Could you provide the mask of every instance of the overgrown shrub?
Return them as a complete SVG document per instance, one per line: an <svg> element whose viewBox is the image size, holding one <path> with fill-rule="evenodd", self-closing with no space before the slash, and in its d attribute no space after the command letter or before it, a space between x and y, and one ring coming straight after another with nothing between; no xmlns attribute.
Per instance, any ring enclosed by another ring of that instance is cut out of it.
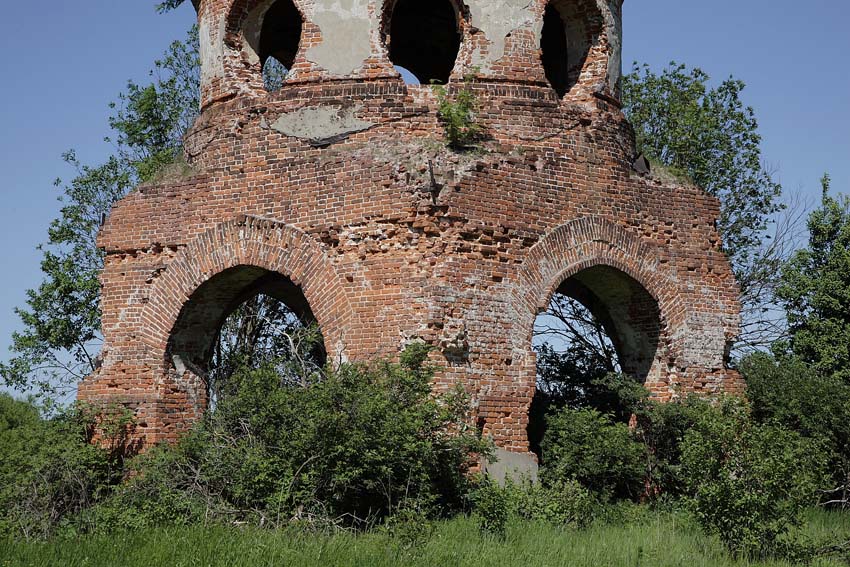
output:
<svg viewBox="0 0 850 567"><path fill-rule="evenodd" d="M404 352L399 364L381 362L370 365L347 364L306 388L285 382L273 367L240 370L230 378L230 391L200 425L174 448L142 457L137 463L138 473L97 511L108 527L190 523L200 520L249 522L264 525L279 525L295 520L315 523L336 522L365 528L400 509L420 508L434 514L460 508L467 490L468 468L474 455L487 453L489 447L468 424L468 399L459 389L434 396L431 389L432 368L426 364L427 348L415 345Z"/></svg>
<svg viewBox="0 0 850 567"><path fill-rule="evenodd" d="M552 413L547 417L547 431L541 445L542 457L541 480L548 486L575 481L605 498L616 497L635 498L642 493L644 474L644 451L642 446L633 436L627 424L614 422L610 417L595 410L563 408Z"/></svg>
<svg viewBox="0 0 850 567"><path fill-rule="evenodd" d="M514 485L508 485L512 511L524 519L545 521L556 526L565 527L584 528L590 525L597 514L598 502L591 492L575 480L559 480L547 486L537 483L526 482Z"/></svg>
<svg viewBox="0 0 850 567"><path fill-rule="evenodd" d="M773 357L763 352L746 357L740 364L740 370L747 383L747 394L752 406L753 419L760 423L775 424L794 431L816 442L821 447L830 472L830 486L825 486L824 501L845 506L850 505L850 386L838 376L822 375L794 356Z"/></svg>
<svg viewBox="0 0 850 567"><path fill-rule="evenodd" d="M660 402L649 398L646 390L642 388L644 394L632 396L626 406L634 417L632 435L642 445L644 453L644 487L641 498L646 501L654 501L658 499L683 496L687 489L687 482L682 470L682 444L687 432L694 427L704 413L712 410L709 401L693 395L667 402Z"/></svg>
<svg viewBox="0 0 850 567"><path fill-rule="evenodd" d="M88 510L83 511L84 524L91 531L101 533L126 530L137 530L162 526L185 526L203 522L208 518L221 518L226 512L223 501L215 495L208 494L200 483L192 461L187 454L185 444L177 448L165 445L159 446L136 458L127 468L128 476L109 496Z"/></svg>
<svg viewBox="0 0 850 567"><path fill-rule="evenodd" d="M92 419L90 414L75 407L52 419L42 419L39 408L27 402L17 401L5 394L0 394L0 534L27 538L46 538L62 528L76 530L84 528L80 514L110 490L120 478L120 468L114 456L104 449L91 444Z"/></svg>
<svg viewBox="0 0 850 567"><path fill-rule="evenodd" d="M814 443L782 427L752 423L747 403L737 399L723 399L715 411L705 412L694 428L686 434L682 450L684 470L692 495L692 503L697 519L706 531L716 533L734 554L769 554L775 552L781 539L791 528L800 524L804 508L816 501L816 490L822 478L822 466L818 459L819 451Z"/></svg>
<svg viewBox="0 0 850 567"><path fill-rule="evenodd" d="M481 532L500 537L504 537L509 516L514 516L522 519L545 522L561 528L585 528L593 522L599 509L599 502L591 492L575 480L559 480L549 485L531 482L528 478L516 483L507 478L505 486L500 486L488 477L478 478L477 483L470 495Z"/></svg>
<svg viewBox="0 0 850 567"><path fill-rule="evenodd" d="M507 490L501 487L487 476L479 480L479 484L471 494L471 497L478 520L480 530L483 534L487 534L501 538L505 537L510 508L510 496Z"/></svg>

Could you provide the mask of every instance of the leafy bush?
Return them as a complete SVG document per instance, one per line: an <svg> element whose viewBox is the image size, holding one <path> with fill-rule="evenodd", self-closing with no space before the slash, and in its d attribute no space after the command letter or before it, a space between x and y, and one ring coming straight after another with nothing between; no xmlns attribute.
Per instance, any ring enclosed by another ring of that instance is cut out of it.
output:
<svg viewBox="0 0 850 567"><path fill-rule="evenodd" d="M821 374L797 358L791 356L773 357L762 352L746 358L740 363L740 369L747 383L747 394L752 406L753 419L760 423L781 425L819 443L827 460L834 485L839 485L846 491L850 491L850 387L838 376ZM846 495L834 494L835 498L847 500Z"/></svg>
<svg viewBox="0 0 850 567"><path fill-rule="evenodd" d="M105 494L119 479L120 468L114 456L105 450L90 443L92 420L89 414L76 408L50 420L43 419L37 407L27 402L17 401L5 394L0 394L0 502L0 535L21 536L28 539L48 537L61 528L77 530L83 528L79 514Z"/></svg>
<svg viewBox="0 0 850 567"><path fill-rule="evenodd" d="M510 496L508 491L498 485L487 476L480 480L479 484L471 494L471 497L478 520L480 531L500 538L505 538L510 504Z"/></svg>
<svg viewBox="0 0 850 567"><path fill-rule="evenodd" d="M682 450L684 471L692 493L692 505L698 520L707 531L716 533L732 552L738 554L768 554L776 551L781 538L792 527L799 525L804 507L815 502L815 492L821 477L821 463L817 460L818 451L812 442L789 430L776 426L756 424L751 421L748 407L742 400L724 399L716 410L705 412L694 428L686 434Z"/></svg>
<svg viewBox="0 0 850 567"><path fill-rule="evenodd" d="M183 446L176 448L164 445L156 447L135 459L128 467L128 478L105 499L83 512L84 524L91 531L98 533L159 527L164 525L173 526L186 526L202 522L207 517L216 517L223 503L218 499L204 493L203 487L193 483L192 465Z"/></svg>
<svg viewBox="0 0 850 567"><path fill-rule="evenodd" d="M542 443L542 461L541 478L546 485L550 486L575 480L587 488L605 497L621 497L634 498L641 493L644 475L644 447L634 439L627 425L623 423L615 423L610 417L591 409L576 410L565 408L549 414L547 419L548 429Z"/></svg>
<svg viewBox="0 0 850 567"><path fill-rule="evenodd" d="M400 364L344 365L308 387L295 386L272 367L239 370L228 382L230 394L221 398L215 410L174 448L144 456L135 464L139 472L97 511L108 527L193 523L200 518L278 525L294 520L309 522L339 522L363 528L401 509L422 509L432 513L460 508L467 490L467 473L473 454L487 454L489 446L468 423L468 399L460 390L434 395L431 389L432 368L425 363L428 348L416 345L404 352Z"/></svg>
<svg viewBox="0 0 850 567"><path fill-rule="evenodd" d="M584 528L592 523L597 514L599 503L592 493L575 480L557 481L550 485L532 482L528 479L515 483L508 479L504 487L500 486L488 477L478 478L475 488L470 495L481 531L498 537L504 537L509 516L514 516L522 519L545 522L557 527Z"/></svg>
<svg viewBox="0 0 850 567"><path fill-rule="evenodd" d="M578 482L573 480L559 480L548 486L528 482L508 487L511 495L512 509L516 514L525 519L532 520L541 520L557 526L566 527L585 528L591 524L597 512L598 503L592 493Z"/></svg>

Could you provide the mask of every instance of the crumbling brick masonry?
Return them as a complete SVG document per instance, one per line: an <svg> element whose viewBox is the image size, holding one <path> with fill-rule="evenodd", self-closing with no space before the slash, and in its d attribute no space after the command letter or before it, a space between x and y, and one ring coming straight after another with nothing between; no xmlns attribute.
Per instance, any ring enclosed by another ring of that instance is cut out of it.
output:
<svg viewBox="0 0 850 567"><path fill-rule="evenodd" d="M317 320L333 360L354 360L396 355L407 342L424 340L436 347L437 389L461 382L473 396L479 425L507 452L526 455L528 412L535 385L534 320L557 290L574 297L605 318L625 369L644 381L655 397L666 400L683 392L738 391L741 379L724 365L739 322L737 288L715 227L720 204L697 188L673 184L635 170L635 137L619 106L621 0L367 0L199 0L197 4L202 56L202 114L185 138L186 156L194 173L177 181L140 187L115 206L99 237L107 258L102 276L104 344L101 369L79 385L80 400L120 402L135 410L142 444L174 439L196 420L205 407L204 373L219 326L235 305L259 291L278 297ZM485 137L477 151L448 150L429 80L446 81L451 94L471 75ZM261 71L271 57L290 70L281 89L267 93ZM404 83L396 64L416 76L423 86Z"/></svg>

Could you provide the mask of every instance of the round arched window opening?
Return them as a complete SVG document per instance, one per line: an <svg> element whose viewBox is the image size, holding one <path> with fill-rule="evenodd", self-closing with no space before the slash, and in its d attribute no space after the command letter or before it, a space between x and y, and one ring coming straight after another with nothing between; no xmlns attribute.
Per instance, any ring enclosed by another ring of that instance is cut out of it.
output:
<svg viewBox="0 0 850 567"><path fill-rule="evenodd" d="M278 374L282 386L305 386L319 376L327 358L323 338L309 304L298 285L280 274L252 266L238 266L216 275L198 288L184 307L173 329L169 344L169 354L178 373L190 372L203 380L208 408L213 408L222 397L233 393L232 377L243 371L270 367Z"/></svg>
<svg viewBox="0 0 850 567"><path fill-rule="evenodd" d="M383 33L391 61L395 66L403 68L415 77L420 84L447 83L454 67L461 43L461 36L456 8L450 0L389 0L388 19L385 23Z"/></svg>
<svg viewBox="0 0 850 567"><path fill-rule="evenodd" d="M303 25L303 20L300 12L291 0L277 0L264 13L261 27L259 45L257 51L262 67L264 80L267 90L273 91L279 89L295 61L301 40Z"/></svg>
<svg viewBox="0 0 850 567"><path fill-rule="evenodd" d="M547 80L560 97L563 97L578 83L590 50L598 34L595 30L600 26L596 20L599 20L598 8L585 0L552 0L545 8L543 25L540 40L541 58Z"/></svg>
<svg viewBox="0 0 850 567"><path fill-rule="evenodd" d="M613 415L623 421L629 419L629 414L611 388L611 375L619 375L619 380L633 380L642 383L647 379L657 357L661 323L658 303L640 283L623 272L609 266L596 266L581 271L562 282L554 294L548 307L535 321L533 344L537 357L537 389L530 413L528 432L531 449L540 456L540 444L545 433L544 415L550 410L565 407L576 409L589 408Z"/></svg>

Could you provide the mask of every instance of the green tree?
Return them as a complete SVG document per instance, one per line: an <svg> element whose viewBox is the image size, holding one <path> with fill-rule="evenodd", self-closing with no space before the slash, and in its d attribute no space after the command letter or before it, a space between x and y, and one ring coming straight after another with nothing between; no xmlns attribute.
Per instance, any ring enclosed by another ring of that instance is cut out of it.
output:
<svg viewBox="0 0 850 567"><path fill-rule="evenodd" d="M808 247L797 252L783 270L778 295L785 307L790 328L790 348L800 358L811 365L817 373L827 376L835 376L850 384L850 200L847 196L833 197L829 195L830 183L829 175L822 179L823 194L821 206L810 214L807 225L810 233Z"/></svg>
<svg viewBox="0 0 850 567"><path fill-rule="evenodd" d="M69 183L55 182L62 192L60 200L63 204L60 216L50 224L47 242L41 246L43 281L39 287L27 292L27 306L16 310L23 323L23 330L13 336L13 358L0 366L0 374L7 385L53 394L72 385L95 369L100 340L99 284L98 277L104 259L96 246L96 237L103 218L113 204L141 182L149 181L166 165L178 160L182 152L182 135L194 119L199 105L198 97L199 67L196 30L192 29L185 40L173 42L162 59L155 62L150 84L143 86L131 81L112 107L114 112L109 121L115 136L106 140L115 144L115 153L99 166L81 164L72 150L64 154L65 161L75 169L76 175Z"/></svg>
<svg viewBox="0 0 850 567"><path fill-rule="evenodd" d="M670 169L683 174L710 194L719 197L722 205L719 229L723 237L723 244L740 277L744 276L761 241L770 216L780 210L777 200L782 190L761 163L761 142L754 110L744 106L740 96L746 84L731 77L713 89L708 86L710 77L702 70L672 63L659 74L653 73L647 65L638 66L624 79L623 98L625 110L634 127L639 151Z"/></svg>
<svg viewBox="0 0 850 567"><path fill-rule="evenodd" d="M782 538L788 534L790 529L801 524L804 508L817 502L817 490L823 479L823 463L816 443L780 426L757 424L752 420L747 404L735 398L727 398L713 411L703 412L697 424L686 433L682 448L683 472L691 491L693 508L698 520L706 531L716 533L733 553L744 555L760 555L781 553Z"/></svg>
<svg viewBox="0 0 850 567"><path fill-rule="evenodd" d="M744 321L741 344L762 347L777 338L775 321L769 307L773 300L775 274L784 259L784 245L773 245L767 232L771 220L782 208L779 202L781 188L762 163L761 142L754 110L742 102L744 82L730 77L715 87L709 87L710 77L699 68L690 69L680 64L672 63L660 73L653 72L648 66L635 64L631 73L624 78L623 89L624 109L635 130L637 146L651 161L663 166L678 176L686 178L721 200L721 211L718 227L725 251L730 259L739 284L744 311ZM784 224L780 221L777 231L782 237Z"/></svg>
<svg viewBox="0 0 850 567"><path fill-rule="evenodd" d="M794 355L781 354L775 357L765 353L757 353L744 358L738 366L747 384L747 396L752 405L752 417L758 423L777 425L790 429L815 442L827 463L832 480L831 486L823 488L823 503L832 506L850 507L850 385L838 376L820 373Z"/></svg>
<svg viewBox="0 0 850 567"><path fill-rule="evenodd" d="M91 444L92 416L80 408L72 408L51 419L42 419L41 408L27 402L15 400L6 394L0 394L0 537L42 538L53 534L61 527L73 530L82 527L80 513L108 492L111 486L120 480L120 460L115 453Z"/></svg>

